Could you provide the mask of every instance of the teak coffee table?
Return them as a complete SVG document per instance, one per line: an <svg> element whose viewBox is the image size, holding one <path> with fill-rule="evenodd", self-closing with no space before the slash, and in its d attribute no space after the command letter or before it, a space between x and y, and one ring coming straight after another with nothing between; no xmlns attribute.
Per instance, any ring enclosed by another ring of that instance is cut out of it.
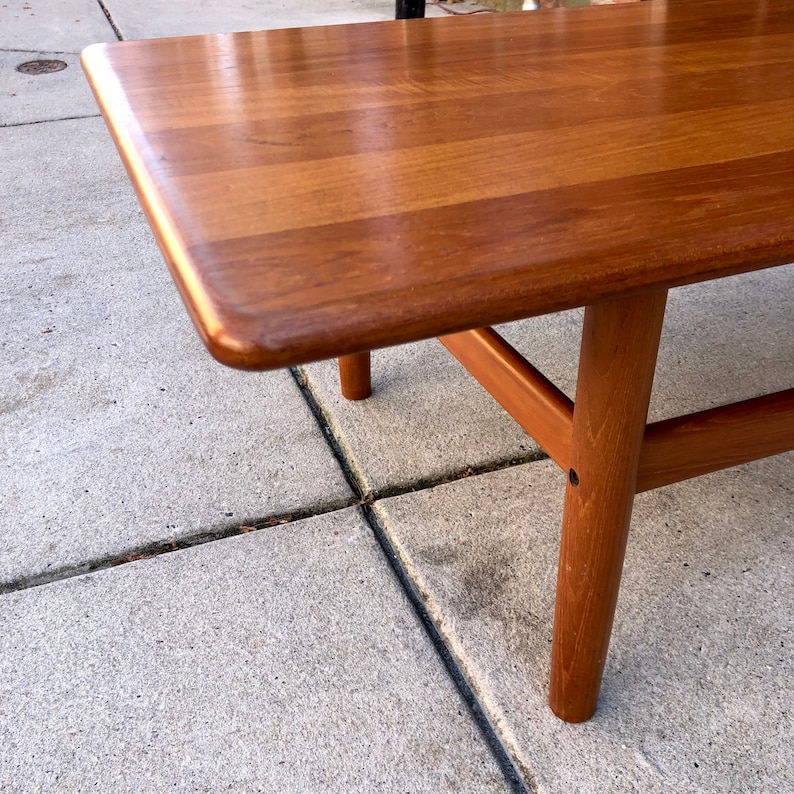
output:
<svg viewBox="0 0 794 794"><path fill-rule="evenodd" d="M794 389L649 425L645 422L668 288L794 261L794 0L763 3L744 0L654 0L645 3L574 10L320 27L94 45L83 53L84 68L190 316L212 355L231 367L262 370L339 356L343 391L355 399L369 393L369 351L436 335L562 467L567 478L552 652L550 704L562 719L582 722L594 713L609 640L635 493L794 448ZM575 405L487 326L579 306L586 307Z"/></svg>

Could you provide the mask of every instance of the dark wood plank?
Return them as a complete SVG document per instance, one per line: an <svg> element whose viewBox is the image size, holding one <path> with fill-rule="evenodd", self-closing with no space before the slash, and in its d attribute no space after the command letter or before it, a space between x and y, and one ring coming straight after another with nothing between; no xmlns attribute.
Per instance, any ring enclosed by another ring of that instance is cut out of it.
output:
<svg viewBox="0 0 794 794"><path fill-rule="evenodd" d="M524 13L223 35L93 46L84 53L83 64L187 307L211 353L229 366L266 369L460 331L638 292L794 261L794 0L759 5L736 0L654 0L648 3L539 14Z"/></svg>

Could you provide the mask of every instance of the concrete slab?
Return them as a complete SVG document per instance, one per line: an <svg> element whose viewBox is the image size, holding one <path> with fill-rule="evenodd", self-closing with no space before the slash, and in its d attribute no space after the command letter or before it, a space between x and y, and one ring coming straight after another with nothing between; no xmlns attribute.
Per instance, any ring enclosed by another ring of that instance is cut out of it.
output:
<svg viewBox="0 0 794 794"><path fill-rule="evenodd" d="M617 615L598 713L590 723L570 726L556 719L546 707L553 605L564 478L550 461L536 462L385 500L375 508L438 624L503 739L537 792L733 792L794 790L794 745L792 741L791 686L794 664L791 647L794 582L790 548L794 517L794 454L787 454L643 495L637 500Z"/></svg>
<svg viewBox="0 0 794 794"><path fill-rule="evenodd" d="M378 351L373 354L373 397L361 402L349 402L340 397L335 362L323 362L305 367L308 382L332 422L368 488L377 492L445 478L467 469L492 466L538 454L538 447L435 340L417 345ZM790 387L794 381L794 265L671 290L649 418L655 420ZM499 328L506 339L570 396L574 397L582 314L581 310L527 320Z"/></svg>
<svg viewBox="0 0 794 794"><path fill-rule="evenodd" d="M0 50L42 51L64 53L69 52L78 53L91 43L117 40L115 35L99 3L95 0L4 0L0 7Z"/></svg>
<svg viewBox="0 0 794 794"><path fill-rule="evenodd" d="M70 53L7 51L0 50L0 127L17 124L25 124L57 119L96 116L99 112L79 64L79 55ZM58 60L67 64L66 68L57 72L33 75L18 72L16 66L35 60Z"/></svg>
<svg viewBox="0 0 794 794"><path fill-rule="evenodd" d="M670 292L649 415L652 421L789 388L794 384L794 265L790 265L676 289Z"/></svg>
<svg viewBox="0 0 794 794"><path fill-rule="evenodd" d="M244 0L231 5L220 0L202 0L191 5L189 10L167 0L106 0L105 4L115 25L125 39L135 39L211 33L216 33L388 20L395 18L395 0L327 0L321 4L300 3L295 0L270 0L266 3L259 0ZM482 9L469 1L454 5L454 12L460 13ZM447 16L443 9L427 4L427 16Z"/></svg>
<svg viewBox="0 0 794 794"><path fill-rule="evenodd" d="M92 788L117 792L163 791L368 792L505 792L505 781L358 511L348 510L0 597L0 789L72 792Z"/></svg>
<svg viewBox="0 0 794 794"><path fill-rule="evenodd" d="M150 545L184 541L206 533L225 532L274 516L323 510L348 504L354 497L289 373L252 374L232 371L214 362L200 344L175 291L100 118L7 128L0 131L0 207L0 259L3 263L0 308L3 316L0 445L0 543L0 588L124 555Z"/></svg>
<svg viewBox="0 0 794 794"><path fill-rule="evenodd" d="M121 261L126 264L135 260L138 247L151 237L109 134L100 117L87 119L58 121L50 124L28 125L0 130L0 141L5 156L0 161L0 232L0 255L5 262L43 259L47 257L78 256L90 257L93 268L117 272ZM129 248L129 241L116 245L116 230L136 235L134 247Z"/></svg>

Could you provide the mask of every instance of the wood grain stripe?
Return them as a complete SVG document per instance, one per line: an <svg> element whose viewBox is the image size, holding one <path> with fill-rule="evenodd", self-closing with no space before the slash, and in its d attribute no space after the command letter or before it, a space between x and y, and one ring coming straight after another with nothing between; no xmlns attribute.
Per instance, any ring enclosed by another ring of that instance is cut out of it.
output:
<svg viewBox="0 0 794 794"><path fill-rule="evenodd" d="M582 130L578 127L482 138L478 146L456 141L391 152L364 153L342 158L272 165L175 178L166 189L181 197L184 208L177 218L189 241L224 239L252 233L267 233L417 210L588 183L735 160L791 150L794 143L789 125L794 116L794 99L784 101L590 124L587 134L599 144L589 149L581 147ZM216 202L229 201L232 195L237 212L232 216L215 212Z"/></svg>

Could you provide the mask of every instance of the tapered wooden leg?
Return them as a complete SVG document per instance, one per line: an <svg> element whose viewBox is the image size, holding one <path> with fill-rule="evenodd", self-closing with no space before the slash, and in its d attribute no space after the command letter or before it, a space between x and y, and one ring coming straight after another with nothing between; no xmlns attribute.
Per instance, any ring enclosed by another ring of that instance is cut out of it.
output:
<svg viewBox="0 0 794 794"><path fill-rule="evenodd" d="M363 352L338 358L341 392L346 399L353 400L361 400L370 396L371 390L370 352Z"/></svg>
<svg viewBox="0 0 794 794"><path fill-rule="evenodd" d="M614 300L586 308L574 413L570 462L563 521L553 637L550 706L559 717L572 723L588 720L595 710L614 617L636 484L637 472L665 307L666 291Z"/></svg>

